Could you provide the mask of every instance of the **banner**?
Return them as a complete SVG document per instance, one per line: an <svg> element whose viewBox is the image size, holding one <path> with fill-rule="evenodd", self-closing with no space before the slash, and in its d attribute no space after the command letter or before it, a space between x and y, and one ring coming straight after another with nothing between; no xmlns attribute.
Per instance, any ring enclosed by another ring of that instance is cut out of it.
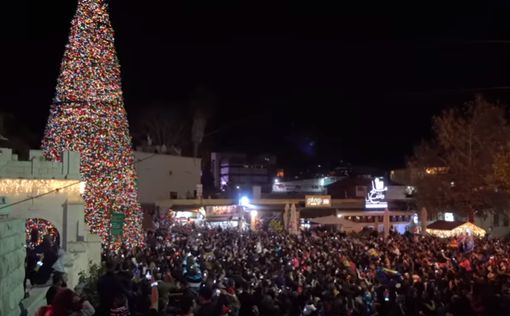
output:
<svg viewBox="0 0 510 316"><path fill-rule="evenodd" d="M112 213L111 218L111 235L114 236L118 236L123 234L123 228L124 224L125 214L121 213Z"/></svg>

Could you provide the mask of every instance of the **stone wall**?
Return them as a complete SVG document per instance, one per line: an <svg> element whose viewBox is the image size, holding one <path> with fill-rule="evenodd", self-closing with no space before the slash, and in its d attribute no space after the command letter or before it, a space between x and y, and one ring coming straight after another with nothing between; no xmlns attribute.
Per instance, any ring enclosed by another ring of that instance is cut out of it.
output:
<svg viewBox="0 0 510 316"><path fill-rule="evenodd" d="M63 153L61 162L53 161L49 161L44 158L41 150L30 150L29 154L30 160L26 161L19 161L17 155L12 153L12 149L6 148L0 148L0 177L5 178L19 178L42 179L74 179L79 180L80 176L79 171L80 157L78 152L65 152Z"/></svg>
<svg viewBox="0 0 510 316"><path fill-rule="evenodd" d="M24 289L23 285L25 274L25 267L24 263L26 254L25 245L25 223L23 219L10 219L0 219L0 316L16 316L20 315L19 303L24 298Z"/></svg>
<svg viewBox="0 0 510 316"><path fill-rule="evenodd" d="M65 248L68 241L84 240L78 237L84 235L83 201L80 192L81 185L79 171L80 158L78 152L63 152L61 162L49 161L45 160L40 150L30 150L29 161L19 161L9 148L0 148L0 214L10 213L10 217L26 219L31 218L42 218L51 222L59 232L61 239L61 246ZM66 213L66 205L72 205L72 212ZM10 205L8 212L2 208Z"/></svg>
<svg viewBox="0 0 510 316"><path fill-rule="evenodd" d="M87 269L90 262L99 264L101 247L99 237L90 233L84 221L84 207L80 192L79 153L75 152L64 152L61 162L46 161L39 150L30 150L30 161L18 161L17 156L13 154L11 149L0 148L0 218L4 218L0 223L0 316L20 315L19 303L21 302L25 311L30 315L34 315L36 310L45 303L45 295L47 288L32 288L29 292L29 297L23 300L24 294L24 289L23 285L25 273L24 263L26 252L24 247L25 239L25 219L30 218L42 218L48 220L56 227L60 234L62 246L67 252L64 258L64 265L69 278L69 287L77 285L79 272Z"/></svg>

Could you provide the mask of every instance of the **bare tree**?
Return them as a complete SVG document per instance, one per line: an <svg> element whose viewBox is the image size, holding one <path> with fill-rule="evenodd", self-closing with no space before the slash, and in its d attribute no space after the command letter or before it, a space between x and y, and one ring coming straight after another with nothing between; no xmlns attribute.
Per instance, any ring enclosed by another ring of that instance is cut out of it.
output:
<svg viewBox="0 0 510 316"><path fill-rule="evenodd" d="M216 102L216 98L210 89L204 86L200 86L195 89L192 95L190 101L191 108L193 109L193 120L191 134L191 140L193 144L193 156L198 157L199 147L203 140L206 131L207 121L211 118L212 114L212 109Z"/></svg>
<svg viewBox="0 0 510 316"><path fill-rule="evenodd" d="M186 142L187 126L189 126L189 120L180 113L177 105L157 103L145 109L137 121L136 127L138 138L143 140L147 145L156 147L160 149L165 148L169 150L173 148L178 151L181 146Z"/></svg>
<svg viewBox="0 0 510 316"><path fill-rule="evenodd" d="M433 213L438 211L453 210L459 213L467 214L472 219L474 212L482 214L496 209L494 196L498 190L498 186L495 180L495 170L494 165L497 156L510 137L510 128L505 118L504 108L499 105L489 102L478 95L474 101L468 102L464 107L450 109L445 111L433 119L433 139L418 146L409 162L410 167L416 172L413 181L417 189L417 201L420 206L426 207Z"/></svg>

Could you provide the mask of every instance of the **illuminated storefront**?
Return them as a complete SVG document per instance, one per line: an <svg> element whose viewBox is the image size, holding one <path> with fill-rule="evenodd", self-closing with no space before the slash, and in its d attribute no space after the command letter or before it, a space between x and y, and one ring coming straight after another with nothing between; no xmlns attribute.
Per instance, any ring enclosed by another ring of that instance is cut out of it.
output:
<svg viewBox="0 0 510 316"><path fill-rule="evenodd" d="M453 221L437 221L427 226L426 231L429 234L438 237L444 238L448 238L458 236L464 234L473 235L479 237L484 237L486 233L485 230L469 222Z"/></svg>

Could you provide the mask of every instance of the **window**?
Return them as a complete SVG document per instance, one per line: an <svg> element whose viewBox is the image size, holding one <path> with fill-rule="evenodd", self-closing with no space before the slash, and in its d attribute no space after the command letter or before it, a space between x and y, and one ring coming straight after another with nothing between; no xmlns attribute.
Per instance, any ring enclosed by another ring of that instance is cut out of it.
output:
<svg viewBox="0 0 510 316"><path fill-rule="evenodd" d="M510 224L509 216L505 214L503 220L503 226L508 227Z"/></svg>

